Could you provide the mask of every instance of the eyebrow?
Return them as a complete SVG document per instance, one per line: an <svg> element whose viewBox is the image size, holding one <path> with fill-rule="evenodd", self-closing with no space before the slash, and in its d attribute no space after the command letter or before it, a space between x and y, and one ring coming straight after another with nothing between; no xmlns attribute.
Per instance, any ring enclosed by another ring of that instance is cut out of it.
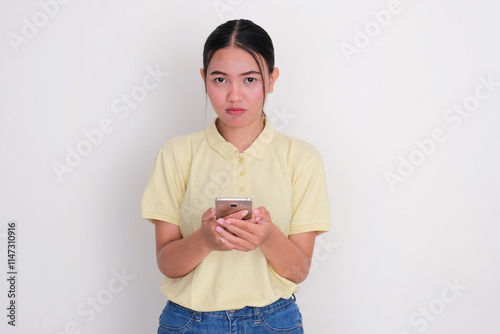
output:
<svg viewBox="0 0 500 334"><path fill-rule="evenodd" d="M240 74L240 76L244 76L248 75L253 74L261 75L261 73L257 71L253 70L246 72ZM228 74L224 72L220 71L213 71L209 74L212 75L225 75L227 76Z"/></svg>

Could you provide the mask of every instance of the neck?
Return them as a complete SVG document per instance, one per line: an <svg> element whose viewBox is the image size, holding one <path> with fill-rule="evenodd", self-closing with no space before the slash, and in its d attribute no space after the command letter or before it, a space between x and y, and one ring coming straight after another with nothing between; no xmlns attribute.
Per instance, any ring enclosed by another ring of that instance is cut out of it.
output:
<svg viewBox="0 0 500 334"><path fill-rule="evenodd" d="M229 142L238 148L239 152L243 152L252 144L262 131L264 127L264 122L261 118L257 124L251 124L247 126L243 127L233 128L228 126L224 124L219 120L217 121L216 125L219 132L225 140Z"/></svg>

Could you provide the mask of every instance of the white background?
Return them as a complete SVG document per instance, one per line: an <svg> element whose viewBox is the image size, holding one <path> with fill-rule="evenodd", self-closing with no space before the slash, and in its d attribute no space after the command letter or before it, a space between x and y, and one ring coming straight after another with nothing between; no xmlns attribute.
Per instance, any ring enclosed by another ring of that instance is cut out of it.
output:
<svg viewBox="0 0 500 334"><path fill-rule="evenodd" d="M1 138L0 209L0 299L1 333L155 333L159 315L167 299L158 291L162 277L156 266L153 225L140 218L140 201L158 148L171 137L203 129L212 119L199 74L203 43L210 32L219 24L233 18L249 18L266 29L275 43L276 63L282 73L265 108L281 132L313 142L324 156L333 217L332 230L318 239L312 272L297 295L307 333L370 334L455 333L499 333L500 265L499 227L500 165L500 88L499 5L492 1L440 0L363 1L235 0L207 1L133 0L83 1L26 0L0 2L0 134ZM7 223L17 222L17 247L16 328L7 325ZM124 94L147 92L128 114L114 112ZM150 92L140 88L150 70L167 72ZM89 132L108 121L108 133L96 137L90 147L83 131ZM472 111L465 118L447 110L465 102ZM67 166L67 154L79 147L87 155ZM59 178L53 167L56 163L69 167ZM438 143L430 144L434 129L441 132ZM427 143L426 153L415 142ZM481 80L494 82L486 89ZM393 185L385 178L391 172Z"/></svg>

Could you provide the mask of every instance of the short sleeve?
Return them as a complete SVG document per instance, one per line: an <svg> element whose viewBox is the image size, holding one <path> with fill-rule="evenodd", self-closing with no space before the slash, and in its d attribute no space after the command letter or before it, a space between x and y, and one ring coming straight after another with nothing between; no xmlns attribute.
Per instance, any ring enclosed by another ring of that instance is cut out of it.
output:
<svg viewBox="0 0 500 334"><path fill-rule="evenodd" d="M157 220L165 221L180 226L181 224L181 206L186 187L187 179L187 173L189 170L189 159L187 159L189 152L184 145L180 145L179 140L171 140L161 148L156 157L151 174L143 195L141 206L142 217L150 221Z"/></svg>
<svg viewBox="0 0 500 334"><path fill-rule="evenodd" d="M318 151L310 144L305 147L301 148L300 153L295 160L297 161L292 176L293 199L292 200L293 212L290 230L290 234L294 234L315 231L320 234L330 230L330 206L322 157Z"/></svg>

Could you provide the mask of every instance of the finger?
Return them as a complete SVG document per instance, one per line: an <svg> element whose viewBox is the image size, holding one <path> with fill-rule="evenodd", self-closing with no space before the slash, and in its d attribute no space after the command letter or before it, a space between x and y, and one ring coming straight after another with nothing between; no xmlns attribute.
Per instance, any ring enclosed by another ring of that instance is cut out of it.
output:
<svg viewBox="0 0 500 334"><path fill-rule="evenodd" d="M250 232L246 231L235 226L230 225L226 225L225 228L219 228L221 229L219 233L222 237L230 242L240 249L244 249L246 250L256 248L251 246L256 244L256 239L255 235Z"/></svg>
<svg viewBox="0 0 500 334"><path fill-rule="evenodd" d="M226 216L222 218L217 219L217 222L221 225L222 225L229 219L240 219L244 217L248 214L248 210L243 210L239 211L230 215Z"/></svg>
<svg viewBox="0 0 500 334"><path fill-rule="evenodd" d="M223 218L223 219L227 219L232 218L240 219L248 214L248 210L244 209L226 216L224 217Z"/></svg>
<svg viewBox="0 0 500 334"><path fill-rule="evenodd" d="M219 236L220 237L227 239L228 238L232 235L234 236L232 232L228 232L227 229L220 226L217 226L215 229L215 230Z"/></svg>
<svg viewBox="0 0 500 334"><path fill-rule="evenodd" d="M225 239L224 237L220 236L219 235L219 240L221 244L225 247L225 249L229 250L236 249L236 247Z"/></svg>
<svg viewBox="0 0 500 334"><path fill-rule="evenodd" d="M271 221L271 217L269 211L264 207L260 207L253 210L253 213L255 217L256 222L257 222L263 219L267 221Z"/></svg>
<svg viewBox="0 0 500 334"><path fill-rule="evenodd" d="M208 210L203 213L202 218L203 221L209 220L214 218L215 216L215 209L213 208L209 208Z"/></svg>
<svg viewBox="0 0 500 334"><path fill-rule="evenodd" d="M255 227L255 225L253 221L237 219L226 219L224 223L224 227L229 230L233 231L233 229L238 230L248 231L252 232Z"/></svg>
<svg viewBox="0 0 500 334"><path fill-rule="evenodd" d="M227 248L225 249L231 250L248 251L252 249L253 248L248 248L243 245L242 244L239 238L233 236L233 239L229 238L225 238L221 236L220 239L221 243Z"/></svg>
<svg viewBox="0 0 500 334"><path fill-rule="evenodd" d="M237 237L236 237L226 231L222 227L218 226L217 228L216 226L216 230L219 235L219 240L228 250L237 249L238 249L238 246L233 242L239 238Z"/></svg>
<svg viewBox="0 0 500 334"><path fill-rule="evenodd" d="M233 243L237 242L240 238L237 234L232 231L228 231L227 228L223 228L219 226L218 225L215 229L216 231L219 235L221 237L227 241Z"/></svg>
<svg viewBox="0 0 500 334"><path fill-rule="evenodd" d="M252 243L245 241L242 239L238 237L232 236L232 239L231 237L227 238L221 238L224 239L225 245L230 245L231 248L236 250L241 251L247 252L256 248Z"/></svg>
<svg viewBox="0 0 500 334"><path fill-rule="evenodd" d="M229 242L228 242L226 238L219 233L218 230L219 228L223 230L225 229L218 226L217 226L214 230L214 237L218 240L216 241L220 244L220 248L217 250L224 251L228 251L234 249L236 247Z"/></svg>

